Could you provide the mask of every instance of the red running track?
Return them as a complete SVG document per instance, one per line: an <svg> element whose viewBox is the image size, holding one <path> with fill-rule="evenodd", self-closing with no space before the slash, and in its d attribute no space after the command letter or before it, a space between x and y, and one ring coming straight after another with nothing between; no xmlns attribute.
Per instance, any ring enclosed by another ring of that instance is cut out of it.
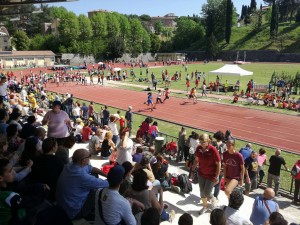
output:
<svg viewBox="0 0 300 225"><path fill-rule="evenodd" d="M249 109L240 107L199 101L195 104L188 100L172 97L163 104L158 104L156 109L152 112L144 103L147 97L147 93L126 90L108 87L94 86L87 86L77 85L73 83L69 83L64 87L57 87L51 84L47 89L53 91L61 93L73 93L75 97L91 101L126 110L129 104L133 106L133 111L146 116L149 116L179 124L212 132L219 130L225 131L229 128L236 138L251 142L282 149L296 153L300 153L299 143L300 133L300 117ZM154 94L154 100L157 94Z"/></svg>

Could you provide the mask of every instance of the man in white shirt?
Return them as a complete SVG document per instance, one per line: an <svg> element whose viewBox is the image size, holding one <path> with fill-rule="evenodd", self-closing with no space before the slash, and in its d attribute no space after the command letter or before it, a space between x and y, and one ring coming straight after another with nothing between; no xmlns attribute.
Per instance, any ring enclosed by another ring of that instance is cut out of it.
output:
<svg viewBox="0 0 300 225"><path fill-rule="evenodd" d="M226 221L226 225L252 225L252 223L249 219L249 216L251 215L246 215L243 212L239 211L239 209L243 203L244 201L243 193L239 190L233 190L229 198L229 204L223 208L225 213Z"/></svg>
<svg viewBox="0 0 300 225"><path fill-rule="evenodd" d="M7 101L7 78L3 76L2 78L1 76L0 83L0 97L4 99L3 100Z"/></svg>
<svg viewBox="0 0 300 225"><path fill-rule="evenodd" d="M132 160L133 142L129 137L129 130L130 129L126 128L122 131L120 139L121 137L121 139L118 145L117 146L117 160L116 160L119 165L121 165L125 162L127 161L131 162L134 160Z"/></svg>

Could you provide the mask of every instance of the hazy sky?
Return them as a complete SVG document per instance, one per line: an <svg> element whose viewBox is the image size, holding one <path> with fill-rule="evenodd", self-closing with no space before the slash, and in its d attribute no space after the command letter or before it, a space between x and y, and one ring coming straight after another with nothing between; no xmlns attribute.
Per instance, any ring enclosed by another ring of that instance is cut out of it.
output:
<svg viewBox="0 0 300 225"><path fill-rule="evenodd" d="M83 14L87 15L88 10L89 11L101 9L107 10L114 11L125 14L136 14L138 15L147 14L151 16L163 16L169 13L174 13L178 16L185 16L189 15L198 14L201 12L201 8L204 3L206 3L206 0L80 0L76 2L61 3L51 4L49 5L63 6L69 10L74 12L79 15L79 14ZM243 5L250 4L251 0L233 0L234 5L237 9L238 14L240 14L242 4ZM257 6L260 7L261 0L257 0Z"/></svg>

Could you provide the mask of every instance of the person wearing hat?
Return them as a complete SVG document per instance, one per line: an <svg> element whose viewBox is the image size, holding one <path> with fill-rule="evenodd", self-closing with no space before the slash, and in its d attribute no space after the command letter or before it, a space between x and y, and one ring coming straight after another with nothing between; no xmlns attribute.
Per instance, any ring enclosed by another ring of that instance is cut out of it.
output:
<svg viewBox="0 0 300 225"><path fill-rule="evenodd" d="M62 142L64 138L68 136L69 132L68 127L71 129L73 128L72 124L68 115L65 111L61 110L61 102L59 101L54 101L52 105L52 110L49 110L45 115L42 121L42 125L48 125L48 129L47 136L49 137L53 137L57 139L59 146L61 141Z"/></svg>
<svg viewBox="0 0 300 225"><path fill-rule="evenodd" d="M228 138L226 143L227 149L227 151L223 153L224 174L225 186L225 193L229 199L229 197L234 188L238 186L238 185L242 186L244 182L244 175L245 171L244 162L243 156L238 152L235 149L235 139L231 138Z"/></svg>
<svg viewBox="0 0 300 225"><path fill-rule="evenodd" d="M99 216L96 212L96 218L100 219L100 224L121 224L132 225L136 225L136 221L131 208L129 201L119 194L119 189L122 182L125 171L124 167L120 165L115 165L117 166L112 167L109 172L107 176L107 180L110 186L101 190L98 190L96 194L96 199L99 195L98 207L99 205Z"/></svg>
<svg viewBox="0 0 300 225"><path fill-rule="evenodd" d="M254 151L253 150L250 156L250 157L245 160L245 193L248 197L250 192L250 191L257 188L257 182L258 166L257 153Z"/></svg>
<svg viewBox="0 0 300 225"><path fill-rule="evenodd" d="M82 139L82 130L84 125L81 118L77 118L76 121L76 123L74 127L75 131L74 132L74 136L76 137L76 141L77 143L81 143Z"/></svg>

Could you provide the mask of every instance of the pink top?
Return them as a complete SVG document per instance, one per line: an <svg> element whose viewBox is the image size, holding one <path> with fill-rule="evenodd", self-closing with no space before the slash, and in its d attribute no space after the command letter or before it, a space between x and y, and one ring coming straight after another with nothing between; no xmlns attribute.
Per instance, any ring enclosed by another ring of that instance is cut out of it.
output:
<svg viewBox="0 0 300 225"><path fill-rule="evenodd" d="M267 158L267 155L265 154L261 155L258 155L257 158L259 166L262 166L264 162Z"/></svg>

